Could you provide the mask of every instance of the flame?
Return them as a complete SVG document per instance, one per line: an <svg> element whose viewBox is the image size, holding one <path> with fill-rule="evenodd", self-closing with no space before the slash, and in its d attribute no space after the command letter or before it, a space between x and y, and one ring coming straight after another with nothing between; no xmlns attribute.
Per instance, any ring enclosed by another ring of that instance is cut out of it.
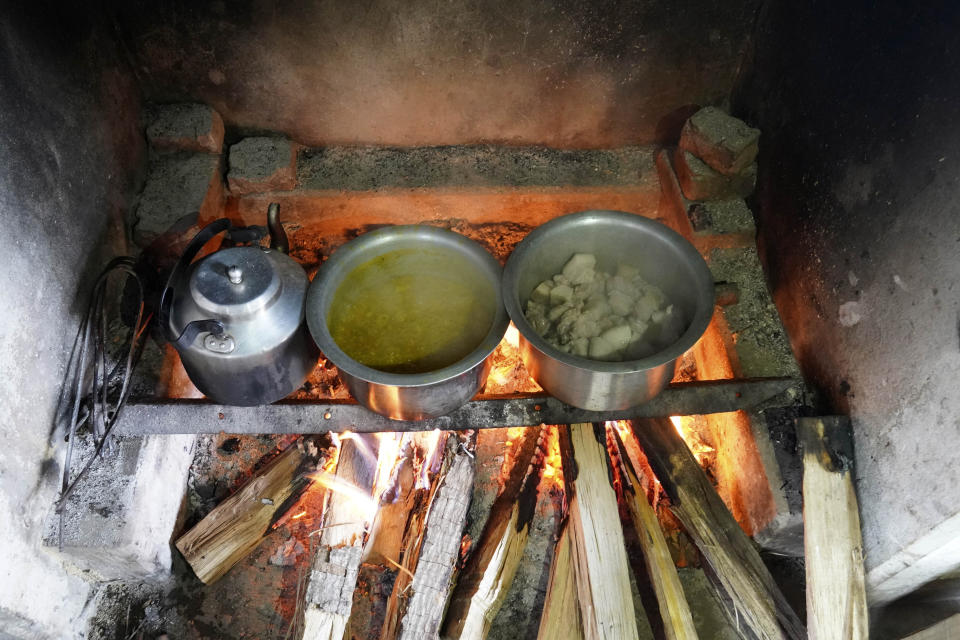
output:
<svg viewBox="0 0 960 640"><path fill-rule="evenodd" d="M702 464L705 456L712 454L716 449L702 439L701 433L696 424L696 418L693 416L671 416L670 420L674 426L677 432L687 445L698 462Z"/></svg>
<svg viewBox="0 0 960 640"><path fill-rule="evenodd" d="M686 437L684 431L682 419L680 416L671 416L670 420L673 424L678 434L682 439L686 440Z"/></svg>
<svg viewBox="0 0 960 640"><path fill-rule="evenodd" d="M368 522L377 511L378 503L374 497L364 490L334 474L323 471L317 471L306 475L319 486L352 499L351 500L358 518Z"/></svg>
<svg viewBox="0 0 960 640"><path fill-rule="evenodd" d="M559 428L555 426L544 427L549 429L546 442L546 451L544 455L544 461L542 477L550 482L556 487L561 488L564 486L564 480L561 472L562 468L562 464L559 441Z"/></svg>
<svg viewBox="0 0 960 640"><path fill-rule="evenodd" d="M307 510L302 510L302 511L295 515L291 517L291 520L295 520L299 519L303 517L307 514Z"/></svg>
<svg viewBox="0 0 960 640"><path fill-rule="evenodd" d="M519 332L515 325L511 322L509 325L504 338L505 342L511 346L515 349L519 349Z"/></svg>
<svg viewBox="0 0 960 640"><path fill-rule="evenodd" d="M530 376L523 363L519 347L520 335L516 327L510 324L502 340L492 355L492 363L483 392L490 394L507 394L519 392L533 392L540 391L541 387Z"/></svg>
<svg viewBox="0 0 960 640"><path fill-rule="evenodd" d="M434 467L439 461L437 456L442 433L438 428L428 432L422 432L415 435L415 439L419 446L413 462L416 479L415 488L420 489L430 489L430 474L438 470Z"/></svg>
<svg viewBox="0 0 960 640"><path fill-rule="evenodd" d="M382 432L374 434L378 441L378 451L374 484L373 495L378 503L383 493L390 488L394 480L394 472L401 458L401 451L404 440L402 433L392 432Z"/></svg>

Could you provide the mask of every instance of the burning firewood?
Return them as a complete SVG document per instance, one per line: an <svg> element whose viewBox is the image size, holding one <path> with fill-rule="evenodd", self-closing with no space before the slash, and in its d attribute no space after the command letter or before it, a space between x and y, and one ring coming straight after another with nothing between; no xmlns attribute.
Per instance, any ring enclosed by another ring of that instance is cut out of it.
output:
<svg viewBox="0 0 960 640"><path fill-rule="evenodd" d="M629 567L615 492L610 482L605 435L597 433L590 422L570 425L569 433L561 429L561 448L565 481L568 493L568 529L584 638L588 640L628 640L639 638L629 576Z"/></svg>
<svg viewBox="0 0 960 640"><path fill-rule="evenodd" d="M523 553L537 497L537 489L543 468L547 430L541 427L523 429L522 435L512 443L513 465L493 505L485 528L465 567L457 578L443 630L442 637L478 640L485 638L509 588Z"/></svg>
<svg viewBox="0 0 960 640"><path fill-rule="evenodd" d="M355 613L351 617L349 633L358 638L375 637L385 640L396 638L401 608L417 566L429 512L443 475L456 453L458 438L454 435L438 432L404 433L400 446L401 453L388 482L382 485L380 504L363 551L363 562L360 573L367 589L358 589L354 596Z"/></svg>
<svg viewBox="0 0 960 640"><path fill-rule="evenodd" d="M296 445L288 448L257 473L240 489L217 506L204 518L175 542L176 546L200 580L207 584L215 582L254 549L270 531L273 524L286 513L313 482L311 473L323 466L332 449L327 436L312 436L299 440Z"/></svg>
<svg viewBox="0 0 960 640"><path fill-rule="evenodd" d="M350 437L342 440L336 474L333 478L324 478L335 490L329 492L318 547L314 556L306 590L303 614L303 640L342 640L350 615L366 530L374 514L376 503L372 496L377 470L376 441L373 436L352 433Z"/></svg>
<svg viewBox="0 0 960 640"><path fill-rule="evenodd" d="M761 640L787 639L798 640L807 636L804 628L779 589L750 540L733 517L690 450L666 418L634 421L632 431L671 501L671 509L693 539L722 589L729 607L731 619Z"/></svg>
<svg viewBox="0 0 960 640"><path fill-rule="evenodd" d="M693 621L691 612L656 513L648 501L634 466L614 427L608 427L607 439L617 478L615 485L620 502L625 506L634 525L644 556L648 575L656 597L667 640L696 640L698 636Z"/></svg>
<svg viewBox="0 0 960 640"><path fill-rule="evenodd" d="M401 601L399 639L404 640L423 640L437 637L450 587L451 579L459 556L461 536L466 522L475 472L474 450L477 433L471 432L467 443L454 449L452 459L448 448L444 467L439 475L436 492L431 504L418 560L410 588L409 596Z"/></svg>
<svg viewBox="0 0 960 640"><path fill-rule="evenodd" d="M855 640L868 637L868 614L864 581L863 553L857 501L851 475L852 451L849 419L840 417L800 418L797 423L797 435L803 451L803 507L807 586L807 618L810 637L820 640L841 639Z"/></svg>

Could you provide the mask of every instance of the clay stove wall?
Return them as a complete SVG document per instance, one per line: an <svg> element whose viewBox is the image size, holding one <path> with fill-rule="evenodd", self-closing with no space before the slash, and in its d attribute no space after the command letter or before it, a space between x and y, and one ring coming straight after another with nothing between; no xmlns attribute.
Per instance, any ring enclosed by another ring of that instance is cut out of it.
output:
<svg viewBox="0 0 960 640"><path fill-rule="evenodd" d="M0 564L0 636L70 638L84 631L91 588L83 578L69 573L40 546L41 528L55 501L62 449L51 437L52 420L66 360L93 280L107 255L124 251L122 213L143 145L137 122L139 92L110 39L92 26L88 15L35 5L29 13L9 5L0 24L0 216L5 232L5 247L0 256L0 364L0 444L0 538L3 542Z"/></svg>
<svg viewBox="0 0 960 640"><path fill-rule="evenodd" d="M737 112L763 129L756 203L760 240L778 306L804 370L827 394L835 411L849 412L854 420L857 475L869 584L875 601L889 600L960 564L960 468L954 463L960 442L960 346L957 329L960 300L960 123L957 118L960 81L956 40L960 11L948 2L909 6L898 2L812 4L772 1L760 13L753 61L734 102Z"/></svg>
<svg viewBox="0 0 960 640"><path fill-rule="evenodd" d="M728 98L754 18L757 0L699 0L685 3L555 0L484 0L389 0L317 2L187 2L180 0L117 2L115 20L147 95L159 101L205 101L220 112L228 126L282 132L302 144L450 145L483 142L575 148L608 147L674 140L692 105L721 104Z"/></svg>

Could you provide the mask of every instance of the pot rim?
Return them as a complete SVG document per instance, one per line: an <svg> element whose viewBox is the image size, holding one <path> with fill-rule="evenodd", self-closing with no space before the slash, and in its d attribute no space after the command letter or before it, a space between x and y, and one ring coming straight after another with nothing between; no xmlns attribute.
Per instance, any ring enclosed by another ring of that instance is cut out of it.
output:
<svg viewBox="0 0 960 640"><path fill-rule="evenodd" d="M713 278L703 258L697 249L680 234L664 224L638 214L612 210L587 210L558 217L538 226L519 243L509 257L504 269L502 292L507 313L524 340L541 353L570 367L591 372L618 374L640 373L674 361L695 345L705 332L713 315L714 305L714 293ZM528 322L522 309L517 289L525 260L533 247L558 230L592 224L606 224L610 223L642 228L652 236L678 250L694 271L697 307L688 327L677 341L664 349L641 359L616 362L600 361L565 353L547 342Z"/></svg>
<svg viewBox="0 0 960 640"><path fill-rule="evenodd" d="M491 355L506 333L510 320L503 303L502 282L502 268L498 261L479 243L456 232L426 224L388 226L365 233L339 247L320 267L308 289L305 310L308 327L321 351L342 372L370 383L405 388L425 387L438 384L462 375L481 365ZM495 294L495 313L489 330L476 348L459 360L443 368L423 373L409 374L386 372L360 363L344 352L335 341L329 331L326 320L327 310L342 279L330 286L329 280L335 276L336 266L373 246L380 244L387 246L396 238L416 237L425 241L456 249L472 256L479 261L484 269L490 272L492 288Z"/></svg>

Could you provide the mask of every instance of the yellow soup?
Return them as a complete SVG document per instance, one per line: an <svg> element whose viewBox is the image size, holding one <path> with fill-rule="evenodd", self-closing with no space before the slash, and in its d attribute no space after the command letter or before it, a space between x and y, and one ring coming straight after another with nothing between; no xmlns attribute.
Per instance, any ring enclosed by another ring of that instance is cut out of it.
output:
<svg viewBox="0 0 960 640"><path fill-rule="evenodd" d="M431 249L400 249L383 254L359 266L350 272L337 289L327 317L327 325L334 340L343 351L356 361L385 372L404 373L421 373L440 369L462 359L477 347L489 331L495 314L495 293L488 280L477 266L459 254Z"/></svg>

